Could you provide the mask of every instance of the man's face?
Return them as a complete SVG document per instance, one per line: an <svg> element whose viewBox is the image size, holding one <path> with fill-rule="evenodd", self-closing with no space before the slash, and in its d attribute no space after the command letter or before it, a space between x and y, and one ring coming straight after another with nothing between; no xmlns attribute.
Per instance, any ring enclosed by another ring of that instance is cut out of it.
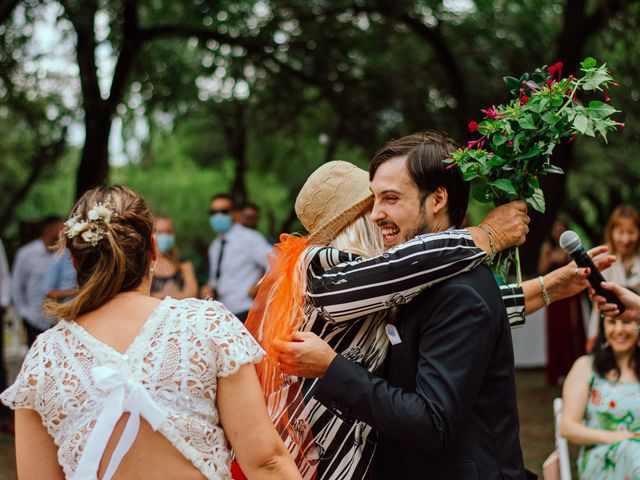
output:
<svg viewBox="0 0 640 480"><path fill-rule="evenodd" d="M374 205L370 218L382 229L385 248L387 249L411 239L420 234L433 231L433 213L430 209L430 198L433 194L428 196L424 203L420 202L419 189L410 176L406 166L406 157L394 157L381 164L378 168L371 182L370 187L374 195Z"/></svg>
<svg viewBox="0 0 640 480"><path fill-rule="evenodd" d="M54 247L58 241L60 232L63 226L63 222L53 222L46 227L45 227L42 233L42 239L44 244L49 248Z"/></svg>
<svg viewBox="0 0 640 480"><path fill-rule="evenodd" d="M259 220L259 212L252 207L245 207L242 212L241 223L245 226L253 229L257 228Z"/></svg>
<svg viewBox="0 0 640 480"><path fill-rule="evenodd" d="M217 214L221 213L231 215L233 206L231 201L225 198L217 198L211 202L210 209L211 207L211 214Z"/></svg>

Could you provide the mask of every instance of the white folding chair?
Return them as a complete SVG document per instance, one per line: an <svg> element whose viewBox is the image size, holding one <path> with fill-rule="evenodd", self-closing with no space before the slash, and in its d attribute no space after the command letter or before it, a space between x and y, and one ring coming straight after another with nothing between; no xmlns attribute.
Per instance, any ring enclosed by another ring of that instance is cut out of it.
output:
<svg viewBox="0 0 640 480"><path fill-rule="evenodd" d="M571 468L568 444L568 440L560 435L560 426L563 404L562 398L555 398L553 402L553 408L555 419L555 443L559 458L560 480L571 480Z"/></svg>
<svg viewBox="0 0 640 480"><path fill-rule="evenodd" d="M568 445L567 440L560 435L560 425L563 403L562 398L555 398L553 402L553 406L555 421L555 440L556 448L546 460L543 465L543 476L544 480L571 480L571 469Z"/></svg>

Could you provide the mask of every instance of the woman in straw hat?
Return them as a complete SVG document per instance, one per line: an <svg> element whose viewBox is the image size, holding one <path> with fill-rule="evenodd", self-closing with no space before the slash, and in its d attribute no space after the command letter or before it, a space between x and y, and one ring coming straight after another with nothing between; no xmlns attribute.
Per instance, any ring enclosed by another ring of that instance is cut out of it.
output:
<svg viewBox="0 0 640 480"><path fill-rule="evenodd" d="M315 379L302 379L282 374L273 345L277 338L289 338L297 330L314 332L328 342L334 350L374 372L380 368L386 355L388 340L385 327L390 308L408 301L428 286L477 266L493 248L498 250L523 242L528 219L521 206L508 205L495 210L483 222L483 228L492 232L493 246L484 230L478 227L420 236L384 254L381 233L369 217L373 202L367 172L347 162L333 161L320 166L304 184L296 200L296 214L309 233L307 237L284 235L276 246L277 256L269 272L263 281L246 324L267 351L267 357L258 366L258 372L267 400L270 415L304 478L333 479L360 479L366 477L375 449L374 431L365 423L346 419L343 413L327 408L314 399Z"/></svg>

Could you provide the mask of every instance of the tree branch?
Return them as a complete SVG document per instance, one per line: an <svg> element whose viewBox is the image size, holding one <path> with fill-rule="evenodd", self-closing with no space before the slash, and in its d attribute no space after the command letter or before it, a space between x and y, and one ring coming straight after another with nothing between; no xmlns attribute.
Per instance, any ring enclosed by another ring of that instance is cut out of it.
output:
<svg viewBox="0 0 640 480"><path fill-rule="evenodd" d="M279 67L306 83L317 86L323 86L316 77L294 68L285 62L278 58L275 54L267 52L262 44L240 37L235 38L221 33L213 29L199 28L194 28L181 25L160 25L152 27L146 28L140 30L141 38L145 41L161 38L167 38L171 37L186 38L193 37L202 41L213 40L222 43L239 46L247 50L247 52L256 56L261 60L268 59L274 62Z"/></svg>
<svg viewBox="0 0 640 480"><path fill-rule="evenodd" d="M97 46L94 34L94 21L98 6L96 0L83 0L78 3L79 7L75 10L68 0L60 0L76 32L77 40L76 56L80 74L80 78L84 109L87 113L99 109L103 101L100 93L96 62L95 61L95 51Z"/></svg>
<svg viewBox="0 0 640 480"><path fill-rule="evenodd" d="M115 68L107 105L110 116L113 115L118 104L122 99L128 83L128 78L133 66L136 57L142 45L143 41L140 34L140 28L137 7L137 0L125 0L123 12L122 43Z"/></svg>
<svg viewBox="0 0 640 480"><path fill-rule="evenodd" d="M30 160L32 169L25 183L17 190L9 201L0 218L0 235L2 233L13 217L16 209L41 175L45 168L49 165L55 163L64 151L66 144L66 126L62 131L59 139L49 144L40 146L38 150Z"/></svg>
<svg viewBox="0 0 640 480"><path fill-rule="evenodd" d="M0 5L0 25L4 24L11 16L15 8L21 0L1 0Z"/></svg>

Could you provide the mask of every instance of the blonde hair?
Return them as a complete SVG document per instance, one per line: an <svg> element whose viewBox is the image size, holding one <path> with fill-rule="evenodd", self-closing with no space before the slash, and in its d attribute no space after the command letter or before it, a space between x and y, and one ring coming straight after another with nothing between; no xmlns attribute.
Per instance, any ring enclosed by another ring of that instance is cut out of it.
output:
<svg viewBox="0 0 640 480"><path fill-rule="evenodd" d="M610 252L613 255L617 254L613 240L613 231L621 220L628 219L632 221L638 230L640 230L640 215L634 207L630 205L623 204L616 207L610 216L605 227L604 234L606 244L609 246ZM638 242L636 246L636 253L640 251L640 242Z"/></svg>
<svg viewBox="0 0 640 480"><path fill-rule="evenodd" d="M333 239L318 237L317 241L309 245L308 248L316 246L329 247L366 258L370 258L382 254L384 250L381 231L377 225L371 221L367 210L343 229ZM307 276L306 249L296 261L295 268L291 280L291 294L296 298L304 299L307 286ZM299 326L300 320L304 315L305 301L294 302L294 307L288 314L291 323ZM275 295L279 288L283 288L285 278L281 276L274 283L266 299L266 309L271 304Z"/></svg>
<svg viewBox="0 0 640 480"><path fill-rule="evenodd" d="M150 267L150 253L154 228L154 218L144 200L132 189L122 186L101 186L88 191L80 198L74 207L71 217L87 221L86 229L97 228L104 233L98 240L91 242L83 238L82 231L77 234L70 233L71 225L66 224L61 232L58 247L62 249L69 248L77 272L79 292L71 301L61 304L50 302L45 303L45 311L53 314L60 319L71 320L82 314L101 307L119 293L133 290L139 286L149 273ZM88 219L89 211L99 204L104 205L111 213L110 221Z"/></svg>
<svg viewBox="0 0 640 480"><path fill-rule="evenodd" d="M382 254L384 251L384 247L382 239L382 234L378 226L371 219L368 211L361 215L348 225L330 242L329 246L338 250L358 255L362 257L369 258Z"/></svg>

